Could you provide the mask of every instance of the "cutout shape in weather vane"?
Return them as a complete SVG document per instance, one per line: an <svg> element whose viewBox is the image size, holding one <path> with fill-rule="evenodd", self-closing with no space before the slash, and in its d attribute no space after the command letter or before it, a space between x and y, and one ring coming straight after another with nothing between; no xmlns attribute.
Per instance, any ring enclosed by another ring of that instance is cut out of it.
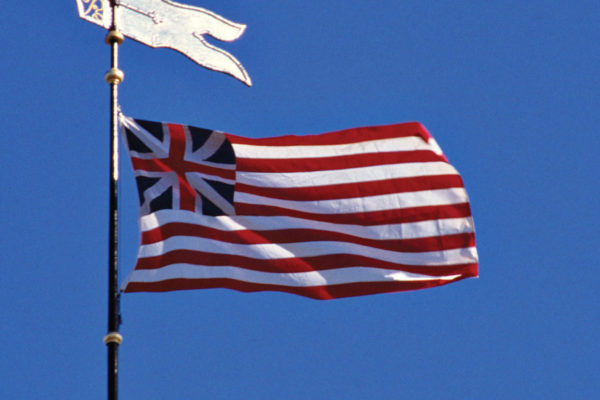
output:
<svg viewBox="0 0 600 400"><path fill-rule="evenodd" d="M231 54L210 44L204 38L205 34L222 41L232 41L240 37L244 32L246 25L233 22L203 8L183 4L167 0L116 0L116 26L122 34L137 41L152 47L166 47L171 48L185 55L198 64L206 68L228 74L251 87L251 79L241 63ZM80 17L109 30L112 23L112 9L109 0L76 0Z"/></svg>

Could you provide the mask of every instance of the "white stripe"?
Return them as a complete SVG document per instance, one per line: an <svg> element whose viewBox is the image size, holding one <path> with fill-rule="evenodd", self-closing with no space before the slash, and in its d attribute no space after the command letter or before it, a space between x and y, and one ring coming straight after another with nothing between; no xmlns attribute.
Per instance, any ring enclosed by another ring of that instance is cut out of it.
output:
<svg viewBox="0 0 600 400"><path fill-rule="evenodd" d="M171 279L220 279L224 278L253 283L277 285L295 287L302 287L332 285L362 282L397 281L406 281L453 280L461 275L443 276L431 276L391 270L365 267L354 267L339 269L293 273L275 273L247 270L242 268L227 266L213 267L184 264L174 264L159 269L149 270L134 270L127 279L127 283L138 282L158 282Z"/></svg>
<svg viewBox="0 0 600 400"><path fill-rule="evenodd" d="M429 143L431 147L433 152L438 155L443 156L443 152L441 148L437 142L433 137L429 137L428 142Z"/></svg>
<svg viewBox="0 0 600 400"><path fill-rule="evenodd" d="M243 158L278 159L295 158L310 158L329 157L349 155L371 153L404 151L427 150L434 151L434 147L429 144L420 137L412 136L406 137L374 140L355 143L330 145L306 145L284 146L269 146L232 143L237 158Z"/></svg>
<svg viewBox="0 0 600 400"><path fill-rule="evenodd" d="M451 165L445 162L420 162L418 163L408 163L381 165L337 170L302 172L276 173L251 172L237 171L236 176L238 182L252 186L265 187L307 187L351 183L376 181L399 178L441 175L458 175L456 169Z"/></svg>
<svg viewBox="0 0 600 400"><path fill-rule="evenodd" d="M434 220L406 223L365 226L346 224L339 224L282 216L220 216L214 217L202 215L183 210L160 210L152 214L143 216L140 221L141 231L150 231L166 224L173 223L183 223L202 226L224 231L250 230L259 232L286 229L308 229L321 231L340 232L356 237L362 238L383 240L392 239L408 239L450 235L464 233L470 233L474 231L474 225L471 217Z"/></svg>
<svg viewBox="0 0 600 400"><path fill-rule="evenodd" d="M425 266L433 266L472 263L478 261L474 246L467 248L414 253L408 253L378 249L363 245L345 242L329 241L302 242L298 243L240 244L224 242L218 240L196 237L176 236L153 244L141 245L139 249L138 258L154 257L175 250L187 250L236 255L257 259L275 259L298 258L336 254L344 254L365 256L389 262L403 264Z"/></svg>
<svg viewBox="0 0 600 400"><path fill-rule="evenodd" d="M464 203L469 201L464 188L444 189L370 196L355 198L312 201L296 201L271 198L240 192L235 192L235 203L241 203L274 206L293 210L318 214L337 214L356 213L427 206L444 205Z"/></svg>

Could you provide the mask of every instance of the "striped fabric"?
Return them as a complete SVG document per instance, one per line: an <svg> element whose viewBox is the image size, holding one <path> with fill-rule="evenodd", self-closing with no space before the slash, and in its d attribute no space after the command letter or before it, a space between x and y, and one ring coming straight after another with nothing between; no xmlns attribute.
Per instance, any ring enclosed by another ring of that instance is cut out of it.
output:
<svg viewBox="0 0 600 400"><path fill-rule="evenodd" d="M432 137L420 123L412 123L352 129L318 135L247 138L188 126L136 120L121 115L122 133L130 153L140 196L141 244L135 268L123 285L124 292L157 292L186 289L227 288L248 292L269 290L287 292L318 299L326 299L433 287L477 275L478 269L473 224L467 195L457 171L451 166Z"/></svg>

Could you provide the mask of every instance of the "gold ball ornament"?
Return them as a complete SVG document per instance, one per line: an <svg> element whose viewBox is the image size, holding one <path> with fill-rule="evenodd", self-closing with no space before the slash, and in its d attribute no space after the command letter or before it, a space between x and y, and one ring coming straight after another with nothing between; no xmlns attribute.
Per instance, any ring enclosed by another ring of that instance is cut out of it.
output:
<svg viewBox="0 0 600 400"><path fill-rule="evenodd" d="M120 84L124 79L124 72L117 68L111 68L105 75L105 79L107 83L112 84Z"/></svg>
<svg viewBox="0 0 600 400"><path fill-rule="evenodd" d="M124 35L120 32L116 30L112 30L107 33L107 34L105 38L105 42L110 45L111 45L116 42L119 45L123 43L124 39Z"/></svg>

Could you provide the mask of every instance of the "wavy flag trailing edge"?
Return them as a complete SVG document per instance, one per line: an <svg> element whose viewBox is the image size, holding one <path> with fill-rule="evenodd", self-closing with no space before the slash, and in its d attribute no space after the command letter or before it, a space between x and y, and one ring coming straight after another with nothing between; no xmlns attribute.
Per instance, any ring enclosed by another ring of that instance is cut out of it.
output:
<svg viewBox="0 0 600 400"><path fill-rule="evenodd" d="M124 292L158 292L188 289L227 288L245 292L281 291L318 299L326 299L428 288L478 275L478 259L469 201L461 178L422 124L414 123L358 128L318 135L288 136L254 139L184 125L136 120L120 115L121 132L129 152L139 191L141 240L136 266L122 286Z"/></svg>
<svg viewBox="0 0 600 400"><path fill-rule="evenodd" d="M252 85L250 77L240 62L233 56L227 52L210 44L204 39L205 34L222 41L232 41L240 37L244 32L246 25L233 22L203 8L182 4L167 0L116 0L116 14L117 26L120 32L126 36L151 47L164 47L171 48L185 55L198 64L206 68L228 74L248 85ZM112 9L110 5L110 0L76 0L80 17L106 29L110 29L112 18Z"/></svg>

